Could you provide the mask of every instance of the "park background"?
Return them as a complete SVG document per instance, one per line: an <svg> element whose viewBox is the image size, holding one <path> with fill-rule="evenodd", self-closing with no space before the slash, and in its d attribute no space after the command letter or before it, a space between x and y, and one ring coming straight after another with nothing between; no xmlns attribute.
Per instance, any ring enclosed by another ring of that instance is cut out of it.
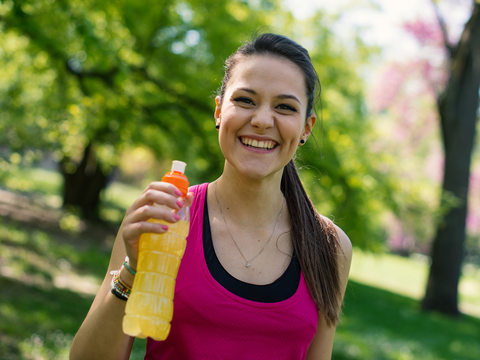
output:
<svg viewBox="0 0 480 360"><path fill-rule="evenodd" d="M321 126L316 126L315 138L299 151L297 161L305 186L318 209L342 227L354 244L354 255L342 321L336 336L332 359L458 359L480 359L480 149L473 144L478 103L478 70L466 78L476 80L476 90L460 97L475 110L469 133L473 145L454 163L467 163L468 172L454 171L454 177L467 176L468 193L444 188L445 151L452 133L438 109L457 75L452 69L468 68L464 49L474 49L469 56L478 62L479 37L467 36L478 31L479 4L470 0L404 1L395 7L391 1L326 1L226 0L152 1L54 0L20 1L1 0L0 11L0 359L66 359L73 336L83 320L107 268L110 249L124 212L149 182L160 178L174 158L188 162L187 173L192 183L212 181L220 174L223 164L213 120L214 95L222 79L223 61L256 30L277 32L293 38L308 48L322 82ZM447 271L447 278L437 274L432 283L449 284L429 290L445 294L448 307L424 301L434 242L441 242L443 230L451 229L436 266ZM142 359L144 341L136 341L131 359ZM463 221L450 221L448 216L465 209Z"/></svg>

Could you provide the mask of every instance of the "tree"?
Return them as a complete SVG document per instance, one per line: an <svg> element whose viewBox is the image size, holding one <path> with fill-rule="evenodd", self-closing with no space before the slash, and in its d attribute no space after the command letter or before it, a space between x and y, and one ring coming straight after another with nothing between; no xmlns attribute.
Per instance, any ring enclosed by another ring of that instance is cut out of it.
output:
<svg viewBox="0 0 480 360"><path fill-rule="evenodd" d="M475 136L480 83L480 2L476 0L473 6L473 10L470 19L466 24L459 42L455 47L450 46L446 34L444 22L439 14L439 20L444 34L445 46L449 51L449 79L445 89L438 99L438 105L445 156L445 163L442 190L442 204L446 210L437 228L431 252L432 263L430 269L426 291L422 304L423 310L437 310L447 314L458 315L458 286L464 254L465 230L468 205L468 197L471 157ZM453 196L455 203L450 202Z"/></svg>
<svg viewBox="0 0 480 360"><path fill-rule="evenodd" d="M458 315L458 285L464 254L469 185L476 177L470 177L471 159L475 136L480 80L479 66L480 34L479 3L475 3L470 17L456 46L449 45L447 29L436 2L432 2L436 14L434 20L418 19L404 25L405 30L414 36L422 50L414 60L391 62L382 74L380 84L374 93L374 108L378 111L387 111L397 119L395 134L403 133L409 135L400 137L402 144L400 159L421 153L422 164L412 173L411 169L406 170L408 178L413 179L419 184L419 174L429 167L429 188L436 188L436 183L441 183L441 195L435 209L430 205L431 213L429 217L420 216L427 221L417 223L424 228L432 227L432 234L424 232L423 240L434 238L431 253L432 262L425 297L422 303L423 310L435 310L454 315ZM443 147L443 154L436 150L437 146L431 140L436 132L432 126L440 123L441 143ZM429 192L430 204L433 195L425 185L418 194L421 200ZM443 166L443 174L432 171L432 161L439 170ZM422 234L417 234L417 244L422 241Z"/></svg>
<svg viewBox="0 0 480 360"><path fill-rule="evenodd" d="M382 223L377 220L385 209L396 206L392 194L399 192L391 177L380 169L385 159L368 149L374 134L365 111L362 80L356 73L356 66L366 62L371 51L355 38L357 59L345 51L332 31L334 20L318 14L302 24L272 1L166 1L160 2L123 0L112 5L107 1L50 0L43 2L24 1L4 1L0 8L0 47L5 50L0 66L10 68L0 92L0 142L19 152L26 146L52 150L59 161L64 179L64 205L73 204L81 208L84 216L95 217L101 192L122 151L140 145L150 149L167 166L173 156L188 161L188 177L194 183L213 180L220 172L223 164L213 120L213 95L209 104L207 99L221 83L223 62L251 33L266 24L276 24L261 30L279 32L311 45L309 49L322 81L323 91L323 130L320 120L315 132L318 148L312 139L299 153L298 162L304 182L321 212L331 217L348 233L357 246L380 249L384 237Z"/></svg>
<svg viewBox="0 0 480 360"><path fill-rule="evenodd" d="M189 170L192 179L218 173L221 165L218 147L214 146L216 134L212 120L213 98L209 105L205 100L219 85L223 61L252 30L266 24L275 3L263 0L251 5L242 1L146 1L138 2L126 0L117 2L68 0L48 1L6 1L0 2L0 45L3 49L2 68L11 70L5 75L1 108L0 141L15 150L32 147L55 150L64 176L63 204L77 206L85 218L97 218L100 193L104 188L123 148L140 144L153 150L159 158L179 157L191 163Z"/></svg>

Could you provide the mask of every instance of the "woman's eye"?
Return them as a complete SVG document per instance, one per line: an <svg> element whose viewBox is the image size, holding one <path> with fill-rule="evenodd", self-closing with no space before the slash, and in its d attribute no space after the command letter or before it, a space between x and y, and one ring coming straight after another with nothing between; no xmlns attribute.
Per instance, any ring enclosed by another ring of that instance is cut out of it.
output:
<svg viewBox="0 0 480 360"><path fill-rule="evenodd" d="M254 104L252 100L248 98L244 97L240 97L232 99L236 102L240 102L242 103L249 104L253 105Z"/></svg>
<svg viewBox="0 0 480 360"><path fill-rule="evenodd" d="M292 106L287 104L282 104L277 107L281 110L286 110L294 112L298 111Z"/></svg>

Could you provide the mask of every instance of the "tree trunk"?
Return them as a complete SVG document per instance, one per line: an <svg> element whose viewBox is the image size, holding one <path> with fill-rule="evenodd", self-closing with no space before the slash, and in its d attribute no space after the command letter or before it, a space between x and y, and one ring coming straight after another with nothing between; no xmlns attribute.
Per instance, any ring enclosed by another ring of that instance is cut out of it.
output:
<svg viewBox="0 0 480 360"><path fill-rule="evenodd" d="M480 4L475 4L471 19L466 25L460 41L451 58L451 72L449 81L445 91L438 101L445 155L445 164L442 191L441 210L443 214L442 218L438 225L431 253L432 261L425 296L422 303L422 310L433 310L452 315L459 315L458 304L458 287L464 253L464 245L466 230L466 220L468 205L468 193L471 157L474 144L479 97L480 77Z"/></svg>
<svg viewBox="0 0 480 360"><path fill-rule="evenodd" d="M85 149L81 162L72 170L69 159L64 159L61 164L61 172L64 178L63 201L64 208L71 206L79 209L83 218L91 220L99 220L98 206L100 202L100 193L106 186L108 176L102 172L101 168L96 160L95 155L90 144Z"/></svg>

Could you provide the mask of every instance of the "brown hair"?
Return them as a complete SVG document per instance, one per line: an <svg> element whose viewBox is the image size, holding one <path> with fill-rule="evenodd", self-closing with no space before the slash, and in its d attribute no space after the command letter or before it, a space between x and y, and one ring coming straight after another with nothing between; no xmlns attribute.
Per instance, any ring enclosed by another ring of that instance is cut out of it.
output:
<svg viewBox="0 0 480 360"><path fill-rule="evenodd" d="M340 284L337 255L339 247L337 234L332 223L319 215L305 191L298 174L293 158L284 168L281 184L281 188L286 200L292 225L291 231L293 244L295 253L300 260L302 271L311 294L319 310L324 316L328 325L334 325L339 321L340 305ZM235 53L226 60L225 74L220 91L220 99L222 100L234 67L243 57L257 55L265 55L284 58L293 62L303 71L307 97L307 120L314 109L315 100L320 94L320 82L307 50L292 40L280 35L266 33L258 36L238 49Z"/></svg>

